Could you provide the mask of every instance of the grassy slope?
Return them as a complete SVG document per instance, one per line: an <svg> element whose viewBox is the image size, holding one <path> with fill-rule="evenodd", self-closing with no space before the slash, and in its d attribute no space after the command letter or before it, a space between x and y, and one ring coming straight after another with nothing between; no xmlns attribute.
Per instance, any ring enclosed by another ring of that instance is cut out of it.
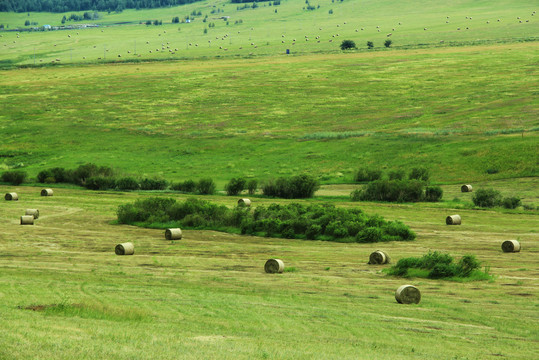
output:
<svg viewBox="0 0 539 360"><path fill-rule="evenodd" d="M536 42L476 47L394 51L341 55L314 55L288 58L280 57L245 60L223 60L31 69L6 71L0 80L1 130L4 140L0 146L5 168L22 165L33 175L45 167L60 166L73 167L86 161L110 165L129 173L157 174L171 180L212 176L221 183L236 175L263 178L305 171L320 175L322 179L336 181L342 175L349 180L356 167L364 164L388 169L422 165L431 168L435 181L475 181L486 179L485 169L496 168L501 171L494 178L536 175L538 112L536 97L537 79L534 64L538 51ZM367 135L339 140L324 140L326 136L344 131Z"/></svg>
<svg viewBox="0 0 539 360"><path fill-rule="evenodd" d="M117 205L150 195L133 193L115 194L56 188L52 198L39 197L39 188L0 186L0 192L18 191L20 202L2 202L0 220L4 224L0 239L0 330L0 357L24 359L47 358L54 352L55 358L120 359L280 358L301 359L496 359L502 356L513 359L530 359L537 352L536 299L539 294L537 278L537 215L503 214L490 211L459 210L464 225L448 228L443 220L452 209L412 205L361 204L365 211L404 221L418 233L418 239L410 243L389 243L382 246L396 262L400 258L425 254L429 249L449 252L457 257L474 253L497 277L495 282L454 283L442 281L389 278L379 272L383 267L366 265L370 253L380 247L367 244L343 244L256 238L205 231L184 231L184 240L173 242L164 241L163 231L111 225ZM394 301L394 290L404 283L412 283L421 289L423 297L420 305L402 306ZM273 276L263 274L263 263L270 257L278 257L296 271ZM17 219L25 208L39 208L42 215L34 226L20 226ZM112 252L116 243L131 240L135 245L135 256L119 257ZM501 241L517 237L523 245L522 253L504 254L500 248ZM20 308L64 303L64 308L39 312ZM232 207L236 199L215 196L213 200Z"/></svg>

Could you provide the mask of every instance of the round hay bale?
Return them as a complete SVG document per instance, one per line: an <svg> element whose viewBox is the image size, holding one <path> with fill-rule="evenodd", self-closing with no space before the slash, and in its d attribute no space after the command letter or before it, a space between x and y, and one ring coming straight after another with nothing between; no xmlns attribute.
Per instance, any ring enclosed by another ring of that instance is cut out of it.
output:
<svg viewBox="0 0 539 360"><path fill-rule="evenodd" d="M16 201L18 200L18 196L17 193L13 192L11 193L6 193L5 196L5 200L8 201Z"/></svg>
<svg viewBox="0 0 539 360"><path fill-rule="evenodd" d="M41 196L53 196L53 190L49 188L45 189L42 189L41 192Z"/></svg>
<svg viewBox="0 0 539 360"><path fill-rule="evenodd" d="M446 220L446 224L449 225L461 225L461 219L460 215L450 215L452 216L447 216Z"/></svg>
<svg viewBox="0 0 539 360"><path fill-rule="evenodd" d="M391 261L387 253L383 251L379 250L376 251L370 254L369 260L368 264L373 264L378 265L383 264L387 264Z"/></svg>
<svg viewBox="0 0 539 360"><path fill-rule="evenodd" d="M177 240L182 238L182 232L180 228L170 228L165 230L165 238L168 240Z"/></svg>
<svg viewBox="0 0 539 360"><path fill-rule="evenodd" d="M126 242L128 243L123 243L116 245L115 249L115 253L118 255L133 255L134 253L134 245L130 242Z"/></svg>
<svg viewBox="0 0 539 360"><path fill-rule="evenodd" d="M395 294L395 298L398 303L405 304L419 303L421 299L421 294L419 290L415 286L411 285L402 285L396 290Z"/></svg>
<svg viewBox="0 0 539 360"><path fill-rule="evenodd" d="M252 204L251 203L250 199L244 198L238 200L238 206L241 206L248 207Z"/></svg>
<svg viewBox="0 0 539 360"><path fill-rule="evenodd" d="M22 215L20 219L20 224L23 225L33 225L34 223L34 216L32 215Z"/></svg>
<svg viewBox="0 0 539 360"><path fill-rule="evenodd" d="M34 217L34 219L38 219L39 217L39 210L37 209L26 209L25 214L26 215L30 215Z"/></svg>
<svg viewBox="0 0 539 360"><path fill-rule="evenodd" d="M468 185L462 185L461 188L461 192L472 192L473 190L472 185L466 184Z"/></svg>
<svg viewBox="0 0 539 360"><path fill-rule="evenodd" d="M269 259L265 264L264 269L266 273L283 273L284 269L284 263L282 260L276 259Z"/></svg>
<svg viewBox="0 0 539 360"><path fill-rule="evenodd" d="M503 252L520 252L521 248L521 247L520 243L516 240L507 240L502 243L502 248Z"/></svg>

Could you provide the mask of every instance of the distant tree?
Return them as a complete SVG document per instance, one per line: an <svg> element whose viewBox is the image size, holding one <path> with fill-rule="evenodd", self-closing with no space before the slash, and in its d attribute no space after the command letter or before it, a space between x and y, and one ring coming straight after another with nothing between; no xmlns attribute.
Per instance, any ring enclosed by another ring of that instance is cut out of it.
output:
<svg viewBox="0 0 539 360"><path fill-rule="evenodd" d="M340 46L341 50L357 49L355 42L351 40L343 40Z"/></svg>
<svg viewBox="0 0 539 360"><path fill-rule="evenodd" d="M29 26L30 25L30 21L28 20L25 21L25 26Z"/></svg>
<svg viewBox="0 0 539 360"><path fill-rule="evenodd" d="M179 23L180 19L179 21L179 17L175 16L177 17L175 17L172 19L172 23Z"/></svg>
<svg viewBox="0 0 539 360"><path fill-rule="evenodd" d="M389 48L391 46L392 42L392 40L388 39L384 42L384 46L387 48Z"/></svg>
<svg viewBox="0 0 539 360"><path fill-rule="evenodd" d="M368 49L372 49L374 46L373 42L371 41L367 41L367 45Z"/></svg>

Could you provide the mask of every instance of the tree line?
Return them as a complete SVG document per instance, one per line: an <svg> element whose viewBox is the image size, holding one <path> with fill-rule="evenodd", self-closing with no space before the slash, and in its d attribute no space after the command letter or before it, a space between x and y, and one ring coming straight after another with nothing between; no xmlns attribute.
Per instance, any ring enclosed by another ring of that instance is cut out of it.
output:
<svg viewBox="0 0 539 360"><path fill-rule="evenodd" d="M125 9L146 9L173 6L193 3L201 0L2 0L0 3L0 12L53 12L58 13L72 11L85 11L89 10L102 11L121 11Z"/></svg>

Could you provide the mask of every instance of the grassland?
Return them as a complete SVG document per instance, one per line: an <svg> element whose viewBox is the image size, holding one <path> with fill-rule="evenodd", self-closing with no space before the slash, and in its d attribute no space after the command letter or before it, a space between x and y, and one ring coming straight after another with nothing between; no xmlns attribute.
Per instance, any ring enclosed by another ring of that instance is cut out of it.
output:
<svg viewBox="0 0 539 360"><path fill-rule="evenodd" d="M455 210L426 206L361 204L365 211L404 221L419 235L415 242L382 244L393 260L423 254L430 250L449 252L455 256L474 253L497 279L493 282L454 283L443 281L391 278L380 272L384 267L367 265L368 255L379 246L368 244L342 244L239 236L209 231L184 231L184 240L167 242L162 231L111 224L117 205L150 195L137 193L101 193L57 188L52 198L41 198L37 187L10 188L0 186L0 193L17 190L21 201L1 203L0 219L4 225L0 238L0 302L2 336L0 340L0 358L49 358L53 352L56 359L84 358L139 359L195 358L400 359L493 359L501 356L512 359L531 359L538 350L537 316L538 272L536 257L538 252L537 235L539 223L536 215L505 214L489 211L458 210L463 218L463 226L449 227L444 224L445 215ZM405 306L396 304L394 290L403 283L412 283L421 289L423 298L419 305ZM280 257L291 271L275 276L263 274L263 263L270 257ZM19 226L18 218L26 208L38 208L42 214L34 226ZM522 253L506 254L501 252L501 241L518 238L524 247ZM135 245L135 256L123 257L114 256L114 245L131 240ZM212 200L232 207L235 199L215 195Z"/></svg>
<svg viewBox="0 0 539 360"><path fill-rule="evenodd" d="M4 169L21 167L33 175L46 167L60 166L73 167L88 161L111 166L125 173L156 175L172 180L211 176L222 184L233 176L255 177L262 180L275 176L306 172L317 174L324 181L350 181L357 166L365 165L391 169L422 165L430 168L434 180L440 182L465 182L538 175L537 159L538 141L537 71L535 66L538 50L537 43L514 44L367 53L250 59L147 63L7 70L0 79L0 99L3 142L0 146ZM332 140L331 135L353 133L353 137ZM487 175L488 168L498 168L499 174Z"/></svg>
<svg viewBox="0 0 539 360"><path fill-rule="evenodd" d="M462 359L533 359L539 351L538 210L476 210L471 204L472 193L460 193L460 184L472 183L475 188L492 187L531 206L539 206L538 16L535 1L369 1L319 2L320 9L304 11L305 1L287 0L279 6L240 10L224 1L207 1L176 8L101 14L100 28L41 32L0 31L0 171L19 169L34 177L42 169L58 166L72 168L87 162L111 166L121 174L164 178L171 181L212 177L220 189L231 177L266 179L305 172L319 177L323 185L311 202L328 202L403 222L419 235L415 241L406 243L352 244L263 238L210 231L185 230L182 241L166 241L162 230L115 225L117 206L158 194L182 200L189 196L164 192L97 192L57 186L53 197L39 197L41 187L0 185L0 194L17 191L20 202L0 201L0 359ZM429 168L433 182L441 185L445 194L442 203L389 204L348 201L353 173L361 165L389 171L421 166ZM456 282L388 277L382 271L386 266L367 266L369 254L378 248L388 252L393 261L437 250L456 256L474 254L495 278L493 282ZM0 14L0 23L14 29L28 20L58 26L63 14ZM398 305L394 298L395 289L406 282L418 286L424 295L419 305ZM276 257L284 261L288 271L274 276L263 273L264 261ZM19 226L19 218L27 208L39 208L41 215L34 226ZM115 256L114 245L128 241L135 243L135 256ZM516 238L523 244L521 253L501 253L501 242ZM170 24L170 20L200 10L203 15L189 24ZM238 199L221 194L203 198L232 207ZM343 39L353 39L360 49L342 53L337 47ZM463 217L462 226L445 226L445 216L457 213ZM254 196L253 205L287 201ZM149 19L163 20L162 27L138 24ZM381 45L387 38L394 42L388 50ZM376 43L373 51L366 50L366 40ZM229 24L217 18L230 15Z"/></svg>

